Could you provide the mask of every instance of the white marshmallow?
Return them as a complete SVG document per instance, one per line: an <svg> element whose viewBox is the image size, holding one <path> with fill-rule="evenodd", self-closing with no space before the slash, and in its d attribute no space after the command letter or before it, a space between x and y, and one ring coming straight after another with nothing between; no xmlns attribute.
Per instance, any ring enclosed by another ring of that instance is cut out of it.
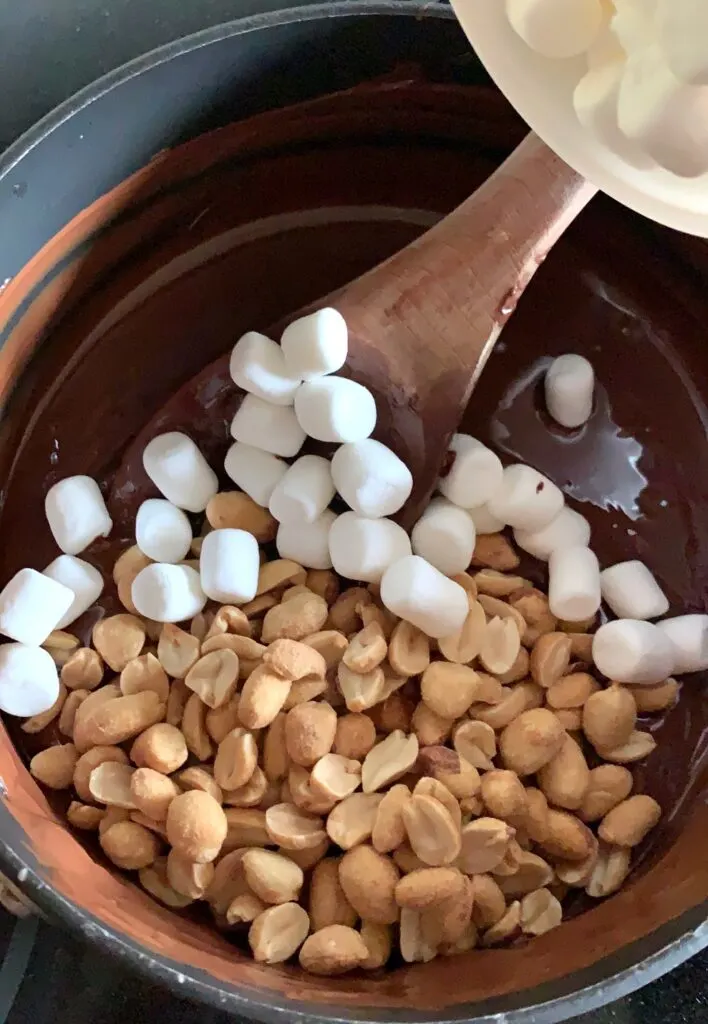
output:
<svg viewBox="0 0 708 1024"><path fill-rule="evenodd" d="M331 464L332 477L337 491L353 511L362 516L373 518L390 516L401 509L411 493L413 481L411 471L396 454L380 442L369 437L360 441L341 445L334 454Z"/></svg>
<svg viewBox="0 0 708 1024"><path fill-rule="evenodd" d="M703 0L658 0L656 16L657 33L663 53L672 71L681 81L693 85L708 85L708 4Z"/></svg>
<svg viewBox="0 0 708 1024"><path fill-rule="evenodd" d="M395 562L386 570L381 581L381 600L388 610L414 625L429 636L438 639L455 633L462 628L469 610L469 605L466 591L458 584L446 577L421 557L412 554Z"/></svg>
<svg viewBox="0 0 708 1024"><path fill-rule="evenodd" d="M357 442L369 437L375 428L377 415L375 401L370 391L357 382L343 377L331 376L317 378L300 386L295 397L295 411L300 427L311 437L321 441L334 443Z"/></svg>
<svg viewBox="0 0 708 1024"><path fill-rule="evenodd" d="M564 505L563 495L559 488L547 478L531 467L523 464L514 464L504 469L501 485L488 503L488 508L491 514L506 524L530 532L536 532L549 524L560 512Z"/></svg>
<svg viewBox="0 0 708 1024"><path fill-rule="evenodd" d="M135 532L137 545L146 556L157 562L174 563L182 561L187 555L193 538L191 525L184 511L165 499L149 499L141 504L136 515Z"/></svg>
<svg viewBox="0 0 708 1024"><path fill-rule="evenodd" d="M305 432L298 422L293 408L274 405L254 395L246 394L232 421L231 433L236 441L258 448L277 456L288 458L297 455L305 440Z"/></svg>
<svg viewBox="0 0 708 1024"><path fill-rule="evenodd" d="M234 442L228 450L224 465L225 471L232 481L254 501L262 507L268 507L273 490L288 469L288 464L277 456L250 445Z"/></svg>
<svg viewBox="0 0 708 1024"><path fill-rule="evenodd" d="M538 532L518 529L513 531L515 541L520 548L539 560L548 561L553 551L567 547L588 546L591 530L588 520L576 511L564 506L555 518Z"/></svg>
<svg viewBox="0 0 708 1024"><path fill-rule="evenodd" d="M530 48L545 57L559 59L572 57L582 53L588 49L602 27L604 16L601 0L506 0L506 11L511 26Z"/></svg>
<svg viewBox="0 0 708 1024"><path fill-rule="evenodd" d="M74 622L97 601L103 591L104 585L102 574L96 568L85 561L70 555L60 555L43 570L44 575L70 589L75 597L66 614L57 623L55 628L62 629Z"/></svg>
<svg viewBox="0 0 708 1024"><path fill-rule="evenodd" d="M432 500L425 511L412 530L411 539L413 553L422 557L446 576L453 576L466 571L470 564L475 545L476 535L474 524L468 512L443 498L437 498Z"/></svg>
<svg viewBox="0 0 708 1024"><path fill-rule="evenodd" d="M312 523L323 513L334 497L335 491L329 460L320 456L305 454L290 466L274 489L269 502L269 511L280 522L290 521Z"/></svg>
<svg viewBox="0 0 708 1024"><path fill-rule="evenodd" d="M161 563L153 563L140 571L133 582L131 594L134 605L140 615L158 622L181 622L192 618L204 608L207 599L201 586L199 573L190 566Z"/></svg>
<svg viewBox="0 0 708 1024"><path fill-rule="evenodd" d="M29 645L41 645L64 617L74 602L74 592L66 586L33 569L26 568L17 572L0 593L0 633L16 641Z"/></svg>
<svg viewBox="0 0 708 1024"><path fill-rule="evenodd" d="M283 352L280 346L265 335L252 331L242 336L233 349L230 360L230 373L235 384L244 390L276 405L288 406L293 404L295 392L302 381L300 376L292 374L286 365Z"/></svg>
<svg viewBox="0 0 708 1024"><path fill-rule="evenodd" d="M490 512L487 505L470 508L467 510L474 524L477 536L498 533L504 529L505 524Z"/></svg>
<svg viewBox="0 0 708 1024"><path fill-rule="evenodd" d="M258 543L253 535L241 529L226 528L213 530L204 537L200 555L200 575L201 587L207 597L222 604L241 604L251 601L256 595L260 564Z"/></svg>
<svg viewBox="0 0 708 1024"><path fill-rule="evenodd" d="M573 105L580 124L613 153L637 169L646 169L656 165L653 160L621 132L618 122L618 95L624 72L624 54L621 59L608 61L589 68L588 72L580 79L573 93Z"/></svg>
<svg viewBox="0 0 708 1024"><path fill-rule="evenodd" d="M472 436L464 434L455 434L450 443L449 450L455 455L453 464L448 473L438 481L438 489L448 500L465 509L475 508L485 504L494 496L501 486L503 478L503 467L497 455L487 447Z"/></svg>
<svg viewBox="0 0 708 1024"><path fill-rule="evenodd" d="M612 681L635 685L651 685L665 680L673 672L676 653L674 645L667 635L657 626L644 620L618 619L601 626L593 637L592 654L594 664L601 673Z"/></svg>
<svg viewBox="0 0 708 1024"><path fill-rule="evenodd" d="M708 670L708 614L696 614L683 615L665 620L657 624L658 629L671 641L674 647L674 661L671 672L678 674Z"/></svg>
<svg viewBox="0 0 708 1024"><path fill-rule="evenodd" d="M310 523L290 521L279 524L276 539L276 547L281 557L291 559L307 568L316 569L329 569L332 565L329 547L329 536L331 528L337 517L331 510L326 510L314 522Z"/></svg>
<svg viewBox="0 0 708 1024"><path fill-rule="evenodd" d="M345 320L336 309L327 307L296 320L285 329L281 338L281 346L285 361L290 373L295 374L307 381L339 370L345 363L348 351L348 330Z"/></svg>
<svg viewBox="0 0 708 1024"><path fill-rule="evenodd" d="M48 710L57 700L59 693L59 679L57 669L51 655L41 647L30 646L20 643L8 643L0 647L0 711L20 717L30 717Z"/></svg>
<svg viewBox="0 0 708 1024"><path fill-rule="evenodd" d="M411 543L405 530L390 519L371 519L359 516L353 512L346 512L338 517L330 530L329 543L331 560L335 570L341 575L349 579L366 582L379 582L387 568L393 563L411 554Z"/></svg>
<svg viewBox="0 0 708 1024"><path fill-rule="evenodd" d="M669 608L669 602L650 570L641 561L632 560L616 564L604 570L601 574L601 590L603 599L618 618L635 619L653 619L665 614Z"/></svg>
<svg viewBox="0 0 708 1024"><path fill-rule="evenodd" d="M556 422L567 428L577 428L589 420L592 410L594 387L594 371L591 363L585 357L575 354L566 354L554 359L546 373L544 382L546 406L549 413Z"/></svg>
<svg viewBox="0 0 708 1024"><path fill-rule="evenodd" d="M66 478L51 487L45 498L45 512L51 532L59 548L66 554L75 555L81 553L97 538L108 536L113 525L98 484L88 476L79 475Z"/></svg>
<svg viewBox="0 0 708 1024"><path fill-rule="evenodd" d="M157 436L150 441L143 452L143 466L148 476L165 498L180 508L192 513L203 512L208 502L218 491L217 477L196 445L186 434L179 432L169 432Z"/></svg>
<svg viewBox="0 0 708 1024"><path fill-rule="evenodd" d="M561 547L550 554L549 562L549 604L552 614L560 619L572 622L577 622L590 618L596 614L601 604L601 593L599 564L596 555L586 546Z"/></svg>

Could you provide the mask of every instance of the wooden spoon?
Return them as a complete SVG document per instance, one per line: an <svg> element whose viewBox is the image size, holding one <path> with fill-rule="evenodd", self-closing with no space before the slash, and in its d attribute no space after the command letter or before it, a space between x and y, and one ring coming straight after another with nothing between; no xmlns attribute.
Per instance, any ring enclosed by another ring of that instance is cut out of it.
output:
<svg viewBox="0 0 708 1024"><path fill-rule="evenodd" d="M409 529L424 509L436 485L449 443L493 347L525 288L556 241L598 190L563 162L537 136L530 134L500 167L471 197L423 236L325 301L344 314L350 334L347 374L369 388L377 399L378 421L374 436L394 450L413 472L414 484L410 499L397 518Z"/></svg>

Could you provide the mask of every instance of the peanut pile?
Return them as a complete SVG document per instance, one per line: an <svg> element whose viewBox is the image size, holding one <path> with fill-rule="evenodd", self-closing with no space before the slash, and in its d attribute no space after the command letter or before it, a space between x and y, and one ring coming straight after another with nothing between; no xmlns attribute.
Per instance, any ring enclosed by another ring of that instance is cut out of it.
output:
<svg viewBox="0 0 708 1024"><path fill-rule="evenodd" d="M455 578L469 594L469 614L461 632L436 643L380 606L376 585L344 588L332 571L307 571L289 559L262 562L256 599L246 606L213 608L196 616L188 630L141 619L130 605L131 582L148 561L136 547L122 553L113 575L126 612L102 619L93 629L91 648L67 632L54 632L45 645L61 667L61 693L53 708L22 725L33 734L52 724L66 740L33 756L30 773L51 790L71 790L67 819L77 830L96 831L104 855L166 906L177 909L204 900L218 927L244 935L255 960L275 964L297 956L304 970L323 976L383 967L396 952L409 964L542 934L561 924L564 897L576 889L598 899L614 893L628 876L632 851L658 822L662 810L652 797L633 793L630 764L645 758L656 746L650 733L636 729L638 713L662 711L676 699L676 681L636 688L600 681L593 673L591 623L560 623L551 615L546 595L517 574L518 555L504 534L479 536L472 571Z"/></svg>

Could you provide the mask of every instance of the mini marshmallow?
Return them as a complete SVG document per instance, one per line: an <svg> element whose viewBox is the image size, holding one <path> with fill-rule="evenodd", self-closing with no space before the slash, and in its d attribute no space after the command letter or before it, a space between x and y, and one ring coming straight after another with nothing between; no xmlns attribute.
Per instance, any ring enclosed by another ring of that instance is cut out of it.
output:
<svg viewBox="0 0 708 1024"><path fill-rule="evenodd" d="M547 58L563 59L579 55L588 49L601 29L605 17L601 0L506 0L507 17L513 29L532 50Z"/></svg>
<svg viewBox="0 0 708 1024"><path fill-rule="evenodd" d="M417 554L402 558L390 565L381 579L381 599L386 608L394 614L410 622L427 635L437 639L454 634L461 629L467 617L469 606L467 594L463 587L446 577Z"/></svg>
<svg viewBox="0 0 708 1024"><path fill-rule="evenodd" d="M256 595L260 564L258 543L253 535L241 529L226 528L213 530L204 537L200 554L200 573L201 587L207 597L222 604L241 604L251 601Z"/></svg>
<svg viewBox="0 0 708 1024"><path fill-rule="evenodd" d="M672 642L674 649L674 661L671 673L680 674L708 670L708 614L696 614L683 615L665 620L657 624L657 628Z"/></svg>
<svg viewBox="0 0 708 1024"><path fill-rule="evenodd" d="M254 501L262 507L268 507L273 490L288 469L288 464L273 454L240 442L234 442L228 450L224 465L225 471L232 481Z"/></svg>
<svg viewBox="0 0 708 1024"><path fill-rule="evenodd" d="M555 358L546 373L544 382L546 406L549 413L556 422L567 428L576 428L584 424L590 417L592 410L594 386L594 371L591 363L585 357L575 354L567 354Z"/></svg>
<svg viewBox="0 0 708 1024"><path fill-rule="evenodd" d="M207 598L201 586L199 573L190 566L161 563L153 563L140 571L133 582L131 594L134 605L140 615L158 622L181 622L192 618L204 608Z"/></svg>
<svg viewBox="0 0 708 1024"><path fill-rule="evenodd" d="M335 492L329 460L323 457L314 455L304 455L290 466L274 489L269 502L269 509L274 518L280 522L303 522L312 523L323 513L333 499Z"/></svg>
<svg viewBox="0 0 708 1024"><path fill-rule="evenodd" d="M670 676L674 670L676 652L674 644L658 626L643 620L619 619L601 626L593 637L592 652L593 661L597 669L610 680L633 685L650 685L662 682Z"/></svg>
<svg viewBox="0 0 708 1024"><path fill-rule="evenodd" d="M265 335L252 331L242 336L233 349L230 360L230 374L236 385L264 400L280 406L289 406L293 404L295 393L303 379L298 375L293 375L286 365L282 348Z"/></svg>
<svg viewBox="0 0 708 1024"><path fill-rule="evenodd" d="M708 4L703 0L658 0L656 14L657 33L662 51L670 68L679 80L691 85L708 85Z"/></svg>
<svg viewBox="0 0 708 1024"><path fill-rule="evenodd" d="M656 165L653 160L621 132L618 122L618 95L624 72L624 54L621 60L612 60L590 67L587 73L580 79L573 93L573 104L577 118L581 125L614 154L637 169L646 169ZM590 64L590 52L587 58Z"/></svg>
<svg viewBox="0 0 708 1024"><path fill-rule="evenodd" d="M44 575L70 589L75 597L66 614L57 623L55 628L63 629L75 621L97 601L103 591L104 583L102 575L96 568L85 561L70 555L60 555L43 570Z"/></svg>
<svg viewBox="0 0 708 1024"><path fill-rule="evenodd" d="M51 487L45 498L45 512L51 532L59 548L66 554L75 555L81 553L97 538L108 536L113 525L98 484L88 476L79 475L66 478Z"/></svg>
<svg viewBox="0 0 708 1024"><path fill-rule="evenodd" d="M475 508L485 504L494 496L501 486L503 478L503 467L497 455L474 437L464 434L455 434L450 443L449 451L454 453L454 460L448 473L438 481L438 489L448 500L465 509Z"/></svg>
<svg viewBox="0 0 708 1024"><path fill-rule="evenodd" d="M413 481L411 471L396 454L377 440L367 438L360 441L341 445L334 454L331 464L332 477L337 491L353 511L362 516L373 518L390 516L401 509L411 493Z"/></svg>
<svg viewBox="0 0 708 1024"><path fill-rule="evenodd" d="M554 551L567 547L587 546L590 540L591 530L588 520L576 511L564 506L559 513L549 524L537 531L522 530L518 529L513 531L515 541L520 548L539 560L548 561Z"/></svg>
<svg viewBox="0 0 708 1024"><path fill-rule="evenodd" d="M332 376L317 378L300 386L295 397L295 414L300 425L307 435L320 441L337 443L356 442L368 438L375 428L377 415L375 401L370 391L359 383L343 377Z"/></svg>
<svg viewBox="0 0 708 1024"><path fill-rule="evenodd" d="M306 434L298 422L293 408L274 405L254 395L246 394L232 421L231 433L235 440L285 458L293 457L298 454L304 442Z"/></svg>
<svg viewBox="0 0 708 1024"><path fill-rule="evenodd" d="M280 523L276 538L276 547L281 558L288 558L307 568L324 570L332 567L329 545L329 537L331 528L338 516L330 510L326 510L314 522L310 523L292 521Z"/></svg>
<svg viewBox="0 0 708 1024"><path fill-rule="evenodd" d="M505 524L490 512L487 505L470 508L467 511L471 518L474 524L477 536L498 533L504 529Z"/></svg>
<svg viewBox="0 0 708 1024"><path fill-rule="evenodd" d="M468 512L443 498L437 498L432 500L425 511L412 530L411 541L413 553L422 557L446 576L453 576L466 571L471 563L476 537L474 524Z"/></svg>
<svg viewBox="0 0 708 1024"><path fill-rule="evenodd" d="M29 646L22 643L8 643L0 647L0 711L19 717L30 717L47 711L57 700L60 688L57 668L50 654L41 647Z"/></svg>
<svg viewBox="0 0 708 1024"><path fill-rule="evenodd" d="M353 512L347 512L338 517L330 530L329 545L333 567L340 575L353 580L376 583L380 581L384 573L391 564L411 554L411 543L404 529L389 519L371 519L359 516Z"/></svg>
<svg viewBox="0 0 708 1024"><path fill-rule="evenodd" d="M348 331L346 323L341 314L334 308L323 308L309 315L296 320L286 328L281 337L281 346L286 365L290 373L298 376L307 381L336 372L345 364L348 351Z"/></svg>
<svg viewBox="0 0 708 1024"><path fill-rule="evenodd" d="M149 499L141 504L136 515L135 532L137 545L146 556L157 562L174 563L182 561L187 555L193 538L191 525L184 511L165 499Z"/></svg>
<svg viewBox="0 0 708 1024"><path fill-rule="evenodd" d="M550 610L557 618L572 622L577 622L590 618L596 614L601 604L601 593L599 564L596 555L586 546L561 547L552 552L549 559L549 590L548 594Z"/></svg>
<svg viewBox="0 0 708 1024"><path fill-rule="evenodd" d="M30 568L25 568L16 573L0 593L0 633L16 641L29 645L41 645L66 615L74 602L74 593L70 588Z"/></svg>
<svg viewBox="0 0 708 1024"><path fill-rule="evenodd" d="M504 469L501 485L488 503L490 513L507 525L530 532L536 532L548 525L560 512L564 505L563 494L555 484L532 467L522 464L514 464Z"/></svg>
<svg viewBox="0 0 708 1024"><path fill-rule="evenodd" d="M651 620L665 614L669 608L669 602L650 570L641 561L633 560L616 564L604 570L601 574L601 590L603 599L618 618Z"/></svg>
<svg viewBox="0 0 708 1024"><path fill-rule="evenodd" d="M150 441L143 452L143 466L148 476L165 498L181 509L194 513L203 512L208 502L218 491L217 477L192 439L182 432L169 432L157 436Z"/></svg>

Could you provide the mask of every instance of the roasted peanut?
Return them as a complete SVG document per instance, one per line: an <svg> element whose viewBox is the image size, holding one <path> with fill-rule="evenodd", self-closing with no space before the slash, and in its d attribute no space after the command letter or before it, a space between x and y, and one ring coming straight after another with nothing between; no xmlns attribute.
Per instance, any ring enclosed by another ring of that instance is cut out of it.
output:
<svg viewBox="0 0 708 1024"><path fill-rule="evenodd" d="M494 769L485 773L481 779L481 796L484 803L491 816L507 821L512 821L516 818L523 818L527 810L526 792L517 775L511 771Z"/></svg>
<svg viewBox="0 0 708 1024"><path fill-rule="evenodd" d="M339 876L340 858L326 858L315 865L312 873L310 885L309 912L313 930L317 931L332 924L340 924L353 927L357 919L357 912L348 901L341 884Z"/></svg>
<svg viewBox="0 0 708 1024"><path fill-rule="evenodd" d="M145 642L145 628L141 620L130 614L118 614L99 621L93 628L92 639L94 648L114 672L121 672L129 662L140 654Z"/></svg>
<svg viewBox="0 0 708 1024"><path fill-rule="evenodd" d="M136 766L150 768L167 775L176 771L186 762L188 755L188 750L184 737L179 729L166 723L158 723L148 728L135 739L130 749L130 758Z"/></svg>
<svg viewBox="0 0 708 1024"><path fill-rule="evenodd" d="M463 721L456 726L453 732L453 745L458 754L475 768L487 771L493 768L493 760L497 752L496 737L493 728L485 723L478 721Z"/></svg>
<svg viewBox="0 0 708 1024"><path fill-rule="evenodd" d="M59 790L65 789L71 786L79 756L74 744L67 744L51 746L35 755L30 762L30 774L48 788Z"/></svg>
<svg viewBox="0 0 708 1024"><path fill-rule="evenodd" d="M400 876L395 864L386 856L378 852L368 845L360 845L346 852L339 863L339 879L346 899L361 918L381 924L394 924L398 919L398 908L394 894Z"/></svg>
<svg viewBox="0 0 708 1024"><path fill-rule="evenodd" d="M368 839L372 834L378 808L383 798L379 793L354 793L335 806L327 817L326 828L328 837L343 850L348 850Z"/></svg>
<svg viewBox="0 0 708 1024"><path fill-rule="evenodd" d="M312 767L317 761L331 750L335 737L337 725L336 712L327 703L305 702L290 710L285 718L284 731L285 743L288 756L292 761L304 767Z"/></svg>
<svg viewBox="0 0 708 1024"><path fill-rule="evenodd" d="M456 719L464 715L475 699L475 693L478 687L478 678L476 672L465 665L439 661L432 663L424 672L421 681L421 698L433 712L443 718Z"/></svg>
<svg viewBox="0 0 708 1024"><path fill-rule="evenodd" d="M239 657L231 650L223 648L204 655L190 668L185 678L187 688L198 694L201 700L211 709L220 708L229 701L235 693L239 677Z"/></svg>
<svg viewBox="0 0 708 1024"><path fill-rule="evenodd" d="M550 686L546 693L546 700L550 708L561 710L582 708L589 697L600 689L599 685L592 676L584 672L574 672L564 676Z"/></svg>
<svg viewBox="0 0 708 1024"><path fill-rule="evenodd" d="M516 622L510 617L495 616L487 623L479 656L480 663L489 672L495 675L501 675L509 671L516 661L520 648L520 636Z"/></svg>
<svg viewBox="0 0 708 1024"><path fill-rule="evenodd" d="M523 777L536 772L554 758L563 744L566 733L552 712L542 708L524 711L503 730L499 742L501 757L506 767Z"/></svg>
<svg viewBox="0 0 708 1024"><path fill-rule="evenodd" d="M606 847L601 845L596 863L585 889L586 893L594 899L604 898L616 892L621 886L629 873L630 867L630 848Z"/></svg>
<svg viewBox="0 0 708 1024"><path fill-rule="evenodd" d="M430 663L430 642L428 637L410 623L402 619L395 627L391 636L388 651L388 659L392 669L397 674L404 677L416 676L422 674Z"/></svg>
<svg viewBox="0 0 708 1024"><path fill-rule="evenodd" d="M195 789L176 796L170 803L166 821L167 835L171 846L186 859L198 863L208 863L216 859L226 838L228 827L226 815L219 803L209 794Z"/></svg>
<svg viewBox="0 0 708 1024"><path fill-rule="evenodd" d="M396 781L412 768L418 757L419 745L416 735L406 735L397 729L375 746L367 755L362 766L361 780L364 793L372 793Z"/></svg>
<svg viewBox="0 0 708 1024"><path fill-rule="evenodd" d="M281 803L268 808L265 814L265 823L266 829L272 841L285 849L300 850L314 847L324 839L324 826L321 818L305 813L293 804Z"/></svg>
<svg viewBox="0 0 708 1024"><path fill-rule="evenodd" d="M99 686L103 678L104 666L101 657L94 649L83 647L73 652L61 670L61 681L70 691L79 689L93 691Z"/></svg>
<svg viewBox="0 0 708 1024"><path fill-rule="evenodd" d="M338 718L333 746L334 752L345 757L362 761L376 743L376 731L373 721L366 715L362 713L349 713Z"/></svg>
<svg viewBox="0 0 708 1024"><path fill-rule="evenodd" d="M674 705L678 697L679 685L675 679L670 678L661 683L651 686L634 686L629 688L635 700L638 713L653 713L662 711Z"/></svg>
<svg viewBox="0 0 708 1024"><path fill-rule="evenodd" d="M460 854L461 846L460 831L446 807L433 797L419 795L411 797L402 810L403 820L410 845L415 854L428 866L441 866L452 863Z"/></svg>
<svg viewBox="0 0 708 1024"><path fill-rule="evenodd" d="M553 758L539 770L537 776L539 786L551 804L569 810L577 810L582 804L590 783L590 771L581 746L567 733L563 738L560 748Z"/></svg>
<svg viewBox="0 0 708 1024"><path fill-rule="evenodd" d="M438 647L440 652L447 661L464 665L468 665L480 654L485 638L487 621L485 611L481 603L476 600L471 600L467 617L463 625L459 631L438 641Z"/></svg>
<svg viewBox="0 0 708 1024"><path fill-rule="evenodd" d="M377 809L371 836L372 845L378 853L388 853L394 850L406 840L406 830L403 818L403 809L411 797L409 788L401 783L393 786L383 797Z"/></svg>
<svg viewBox="0 0 708 1024"><path fill-rule="evenodd" d="M538 844L548 857L552 860L579 862L588 857L592 851L595 839L592 833L580 820L570 813L549 808L547 817L548 829L545 838Z"/></svg>
<svg viewBox="0 0 708 1024"><path fill-rule="evenodd" d="M588 786L578 813L579 817L586 823L598 821L629 796L633 785L633 779L629 770L618 765L605 764L592 769L589 776Z"/></svg>
<svg viewBox="0 0 708 1024"><path fill-rule="evenodd" d="M118 697L107 701L92 709L83 721L85 741L90 745L117 745L138 735L164 718L165 705L154 691L148 690L131 695ZM83 715L89 701L87 697L78 711Z"/></svg>
<svg viewBox="0 0 708 1024"><path fill-rule="evenodd" d="M611 750L617 748L628 741L635 727L637 716L636 703L630 691L618 685L614 685L590 695L583 707L583 730L587 738L603 757L604 749Z"/></svg>
<svg viewBox="0 0 708 1024"><path fill-rule="evenodd" d="M266 612L263 622L261 641L268 644L277 639L283 638L295 640L302 640L309 635L322 629L327 619L328 611L326 602L317 595L310 592L300 594Z"/></svg>
<svg viewBox="0 0 708 1024"><path fill-rule="evenodd" d="M105 808L100 808L80 803L76 801L72 801L67 810L67 819L72 826L84 831L96 831L106 812Z"/></svg>
<svg viewBox="0 0 708 1024"><path fill-rule="evenodd" d="M291 681L277 674L265 664L260 664L250 675L241 690L239 704L239 716L242 724L249 729L259 729L268 726L282 709L291 687Z"/></svg>
<svg viewBox="0 0 708 1024"><path fill-rule="evenodd" d="M165 775L150 768L138 768L132 774L129 781L130 793L134 806L148 817L157 821L165 821L171 801L182 792L177 784ZM95 771L105 770L108 766L104 765ZM173 884L177 891L181 890Z"/></svg>
<svg viewBox="0 0 708 1024"><path fill-rule="evenodd" d="M607 845L631 848L639 844L656 825L661 817L661 807L652 797L645 795L633 795L617 805L605 815L598 828L598 835Z"/></svg>
<svg viewBox="0 0 708 1024"><path fill-rule="evenodd" d="M520 913L521 929L524 934L537 936L542 935L561 924L562 916L562 907L557 898L545 888L541 888L525 896L521 901L521 909Z"/></svg>
<svg viewBox="0 0 708 1024"><path fill-rule="evenodd" d="M246 880L251 890L266 904L281 904L297 900L304 881L304 875L302 869L290 859L284 855L261 849L250 849L243 855L242 864Z"/></svg>
<svg viewBox="0 0 708 1024"><path fill-rule="evenodd" d="M310 925L307 913L299 904L291 902L269 907L254 920L249 930L248 941L255 960L262 963L275 964L287 960L296 953L307 937Z"/></svg>
<svg viewBox="0 0 708 1024"><path fill-rule="evenodd" d="M299 960L304 970L317 975L330 976L339 975L364 964L368 957L368 950L361 936L354 929L341 925L335 924L324 928L308 937L300 949Z"/></svg>
<svg viewBox="0 0 708 1024"><path fill-rule="evenodd" d="M557 632L550 632L542 635L536 640L531 651L529 664L532 677L537 683L547 690L559 681L566 673L569 667L571 652L571 640L565 633Z"/></svg>
<svg viewBox="0 0 708 1024"><path fill-rule="evenodd" d="M230 732L219 745L214 763L214 779L222 790L235 790L245 785L251 778L257 765L258 751L254 735L247 730L239 727Z"/></svg>
<svg viewBox="0 0 708 1024"><path fill-rule="evenodd" d="M213 529L241 529L254 535L260 544L274 540L277 530L277 523L268 510L258 506L246 493L232 491L218 493L211 498L206 507L206 518Z"/></svg>
<svg viewBox="0 0 708 1024"><path fill-rule="evenodd" d="M99 832L99 842L105 854L116 866L126 870L139 870L152 864L158 856L160 845L159 838L148 829L131 821L119 821L103 832Z"/></svg>
<svg viewBox="0 0 708 1024"><path fill-rule="evenodd" d="M493 870L500 864L515 833L514 829L504 821L490 817L481 817L466 824L462 829L461 842L460 868L468 875L482 874Z"/></svg>
<svg viewBox="0 0 708 1024"><path fill-rule="evenodd" d="M473 556L473 564L496 570L500 572L510 572L517 568L520 563L519 557L509 541L503 534L495 534L477 535Z"/></svg>
<svg viewBox="0 0 708 1024"><path fill-rule="evenodd" d="M93 803L93 798L90 787L90 777L95 768L106 762L115 762L128 766L128 758L123 750L115 746L97 746L80 756L76 762L73 774L73 785L80 799L88 803Z"/></svg>

